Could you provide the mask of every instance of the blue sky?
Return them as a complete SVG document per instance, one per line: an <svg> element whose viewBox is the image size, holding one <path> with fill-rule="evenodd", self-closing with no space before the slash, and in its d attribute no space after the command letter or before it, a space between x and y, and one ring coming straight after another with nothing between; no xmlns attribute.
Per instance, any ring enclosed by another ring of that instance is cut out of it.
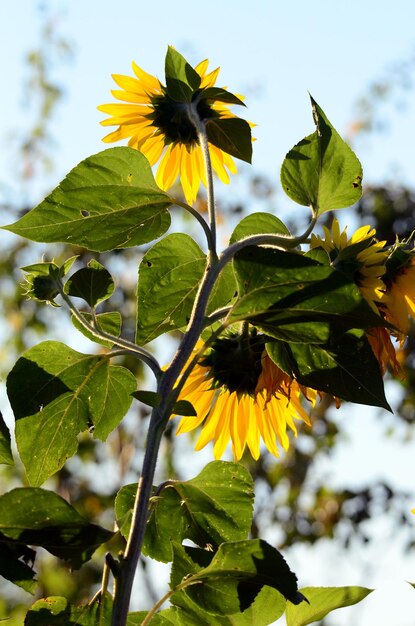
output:
<svg viewBox="0 0 415 626"><path fill-rule="evenodd" d="M40 21L36 2L29 0L0 0L0 59L3 87L0 103L0 194L20 193L35 202L49 186L55 185L80 159L106 148L101 139L106 132L98 123L103 116L95 109L98 104L111 101L112 73L130 74L132 59L145 69L163 79L164 55L168 44L172 44L193 63L209 57L212 67L221 66L219 84L246 95L247 118L256 123L253 168L259 173L266 173L279 186L279 169L286 152L300 139L314 130L308 96L309 90L341 134L346 133L355 116L355 103L365 93L370 82L384 75L394 76L392 67L396 61L409 59L415 50L415 4L410 0L349 0L342 2L326 0L283 2L279 0L235 1L211 0L205 3L188 0L145 2L139 0L87 1L51 0L46 4L57 13L59 31L73 43L74 60L64 66L56 65L54 76L65 89L65 95L56 112L52 126L55 142L53 171L32 187L22 188L15 175L16 156L11 149L10 135L30 127L30 112L22 85L28 73L23 60L27 51L38 45ZM339 418L347 421L346 431L353 444L341 446L334 463L320 469L332 480L339 480L346 474L351 482L375 476L392 477L397 484L410 489L413 473L410 448L384 441L372 419L359 407L343 408ZM390 106L383 108L389 131L364 138L355 145L363 166L366 182L396 181L415 186L412 146L415 132L414 92L408 91L402 111ZM381 536L374 557L378 564L370 582L382 590L353 614L356 624L409 626L415 600L415 592L404 586L403 579L415 579L415 559L408 563L400 560L399 548L385 560ZM336 555L329 545L319 561L317 584L365 584L358 572L359 558L354 556L353 566L332 567ZM315 563L304 551L293 565L306 577L312 574ZM284 213L298 208L278 193L274 211ZM351 624L351 612L336 615L335 625ZM396 602L402 597L404 614L396 620ZM389 422L387 416L382 422L386 431Z"/></svg>

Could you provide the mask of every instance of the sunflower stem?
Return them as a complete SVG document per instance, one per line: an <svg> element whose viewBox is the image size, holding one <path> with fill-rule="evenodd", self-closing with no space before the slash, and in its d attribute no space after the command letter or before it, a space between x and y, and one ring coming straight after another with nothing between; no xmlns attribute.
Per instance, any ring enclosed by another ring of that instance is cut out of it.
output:
<svg viewBox="0 0 415 626"><path fill-rule="evenodd" d="M137 357L149 366L158 380L161 374L161 369L159 364L152 354L145 349L127 340L112 335L99 329L88 322L74 304L67 294L64 292L62 283L58 280L58 285L60 289L60 294L66 304L74 317L91 335L100 340L103 340L112 343L127 352Z"/></svg>
<svg viewBox="0 0 415 626"><path fill-rule="evenodd" d="M201 119L197 110L197 104L193 102L189 106L188 110L189 118L196 130L203 157L204 164L206 172L207 194L207 200L211 238L211 243L212 247L209 248L212 259L217 260L216 245L216 210L214 196L213 174L213 170L211 162L209 147L205 123Z"/></svg>
<svg viewBox="0 0 415 626"><path fill-rule="evenodd" d="M160 445L162 436L172 412L174 404L184 379L200 355L195 356L177 386L178 379L190 357L203 328L208 302L213 288L221 271L233 258L238 251L249 245L257 245L269 243L287 249L294 247L306 239L313 228L316 217L305 233L299 237L286 237L273 234L250 236L231 245L217 259L216 252L212 251L197 293L188 326L176 353L169 367L158 376L157 391L162 400L159 406L153 409L148 432L146 449L135 501L130 532L125 552L119 563L119 572L115 578L114 601L111 626L125 626L127 619L133 583L142 547L149 511L149 504Z"/></svg>
<svg viewBox="0 0 415 626"><path fill-rule="evenodd" d="M148 506L151 495L154 476L160 443L169 415L165 416L159 412L159 408L153 409L148 432L146 450L140 479L138 483L137 491L131 524L131 530L129 535L125 552L120 561L120 570L115 591L111 626L125 626L128 614L133 583L142 546L148 515Z"/></svg>
<svg viewBox="0 0 415 626"><path fill-rule="evenodd" d="M175 204L183 208L191 214L199 222L203 229L206 237L207 244L209 251L214 252L215 248L215 241L211 229L201 214L195 209L186 203L178 200L174 199Z"/></svg>

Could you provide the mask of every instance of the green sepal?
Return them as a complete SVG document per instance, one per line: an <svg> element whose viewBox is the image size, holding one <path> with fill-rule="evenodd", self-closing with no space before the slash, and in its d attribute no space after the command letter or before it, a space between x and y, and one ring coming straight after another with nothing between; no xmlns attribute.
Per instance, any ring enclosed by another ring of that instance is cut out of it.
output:
<svg viewBox="0 0 415 626"><path fill-rule="evenodd" d="M321 345L305 344L301 343L269 342L266 347L269 356L284 372L304 386L331 394L344 400L365 405L376 406L391 410L384 393L383 377L377 360L363 330L357 329L351 329L344 332L338 332L331 335L329 343Z"/></svg>
<svg viewBox="0 0 415 626"><path fill-rule="evenodd" d="M122 322L122 318L120 312L116 311L96 314L94 318L91 313L82 312L82 316L92 325L95 324L97 329L103 331L116 337L120 337ZM93 342L111 348L114 346L114 342L99 338L82 325L76 317L72 314L71 321L76 329Z"/></svg>
<svg viewBox="0 0 415 626"><path fill-rule="evenodd" d="M159 495L153 499L143 548L143 552L152 558L165 562L172 561L171 540L181 542L186 537L203 548L207 546L217 546L222 542L247 538L250 529L253 500L253 487L252 478L244 467L239 464L215 461L208 464L194 479L187 481L178 481L163 488ZM137 485L133 484L122 488L116 497L115 509L118 525L123 536L128 537ZM175 523L170 523L173 518Z"/></svg>
<svg viewBox="0 0 415 626"><path fill-rule="evenodd" d="M245 610L251 605L262 588L266 585L275 589L288 600L296 604L304 601L304 596L298 591L296 575L292 572L280 552L264 541L259 539L222 543L215 554L194 548L173 544L173 561L170 585L173 589L184 580L196 581L200 584L189 584L183 591L175 593L172 597L173 604L180 603L179 594L184 594L201 609L213 615L231 615ZM195 572L189 576L189 568L194 568Z"/></svg>
<svg viewBox="0 0 415 626"><path fill-rule="evenodd" d="M154 408L159 406L162 400L162 398L160 394L156 392L143 390L136 390L131 395L139 401L148 406Z"/></svg>
<svg viewBox="0 0 415 626"><path fill-rule="evenodd" d="M289 151L284 160L281 170L281 183L284 190L291 199L302 205L311 207L315 215L319 215L327 211L350 206L359 200L362 192L362 180L363 174L361 165L355 154L333 127L322 110L310 95L316 131L302 140Z"/></svg>
<svg viewBox="0 0 415 626"><path fill-rule="evenodd" d="M393 280L398 272L409 265L414 257L414 249L408 249L408 242L395 242L386 261L387 272L384 278Z"/></svg>
<svg viewBox="0 0 415 626"><path fill-rule="evenodd" d="M111 275L102 264L92 258L88 263L88 266L80 269L67 280L64 287L64 292L69 296L81 298L87 302L92 309L99 303L109 298L113 293L115 288L113 279Z"/></svg>
<svg viewBox="0 0 415 626"><path fill-rule="evenodd" d="M176 415L184 416L185 417L189 417L196 416L197 412L193 406L189 401L185 400L180 400L175 403L173 407L172 413Z"/></svg>
<svg viewBox="0 0 415 626"><path fill-rule="evenodd" d="M170 225L170 215L167 209L174 201L156 185L150 164L144 155L137 150L127 147L114 147L91 156L79 163L66 177L40 204L14 223L2 228L31 240L43 242L61 242L84 247L90 250L101 252L119 248L126 248L150 242L165 233Z"/></svg>
<svg viewBox="0 0 415 626"><path fill-rule="evenodd" d="M9 465L13 465L14 463L11 447L11 438L9 430L4 420L2 413L0 411L0 464Z"/></svg>
<svg viewBox="0 0 415 626"><path fill-rule="evenodd" d="M91 523L77 512L68 502L53 492L38 488L26 487L28 488L17 488L0 496L0 532L7 538L19 543L42 547L52 554L69 562L73 568L77 568L90 559L97 547L111 538L113 533L101 527Z"/></svg>
<svg viewBox="0 0 415 626"><path fill-rule="evenodd" d="M192 96L195 90L199 89L201 82L201 77L180 53L174 47L169 46L166 54L165 63L165 70L167 93L172 99L178 102L191 102Z"/></svg>
<svg viewBox="0 0 415 626"><path fill-rule="evenodd" d="M206 124L207 137L210 142L221 150L245 162L251 163L252 159L252 144L251 129L249 125L246 121L236 117L230 118L216 118L208 120Z"/></svg>
<svg viewBox="0 0 415 626"><path fill-rule="evenodd" d="M237 105L246 106L242 100L235 95L223 88L217 87L208 87L201 90L199 98L200 100L217 101L223 102L229 104Z"/></svg>
<svg viewBox="0 0 415 626"><path fill-rule="evenodd" d="M287 603L286 616L285 614L287 626L306 626L321 620L327 615L336 609L353 605L361 601L369 595L373 590L364 587L352 586L344 587L305 587L300 590L308 600L308 603L303 603L297 606Z"/></svg>
<svg viewBox="0 0 415 626"><path fill-rule="evenodd" d="M232 244L251 235L266 234L281 234L290 236L290 232L286 225L277 217L269 213L261 212L254 212L242 219L236 227L231 235L229 243Z"/></svg>

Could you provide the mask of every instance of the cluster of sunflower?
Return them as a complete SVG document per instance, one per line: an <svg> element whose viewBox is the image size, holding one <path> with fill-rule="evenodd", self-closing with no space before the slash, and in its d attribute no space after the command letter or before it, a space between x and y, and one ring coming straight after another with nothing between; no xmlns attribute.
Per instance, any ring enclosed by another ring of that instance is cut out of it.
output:
<svg viewBox="0 0 415 626"><path fill-rule="evenodd" d="M237 172L233 156L249 161L251 156L245 146L250 141L249 124L238 118L229 110L232 104L242 104L241 98L215 86L219 69L208 72L208 61L203 61L194 68L184 64L181 91L166 78L167 87L133 63L134 77L114 75L114 80L121 89L111 92L120 103L104 104L98 108L111 117L101 122L104 126L118 126L116 130L105 137L105 143L129 138L129 145L144 153L152 166L159 162L156 177L157 184L166 191L179 179L187 202L192 205L196 201L201 182L206 186L206 176L201 148L195 128L189 119L188 108L193 105L206 128L212 168L222 182L229 183L229 173ZM297 434L295 419L310 425L310 418L302 403L305 399L312 408L320 392L304 386L279 368L270 358L265 345L268 338L246 323L216 339L207 346L200 340L193 351L201 356L183 385L179 399L190 401L198 415L182 417L177 432L182 433L202 427L195 447L199 450L213 440L215 458L221 458L230 440L235 459L239 461L247 447L255 459L259 458L261 438L271 454L278 455L277 443L285 449L289 446L288 429ZM410 316L415 318L415 258L410 242L401 242L388 249L386 242L376 240L376 231L369 226L360 227L350 238L334 218L330 231L326 226L322 236L312 234L309 248L326 252L330 265L352 277L364 299L384 323L365 332L383 375L389 369L395 376L400 374L398 351L408 333Z"/></svg>

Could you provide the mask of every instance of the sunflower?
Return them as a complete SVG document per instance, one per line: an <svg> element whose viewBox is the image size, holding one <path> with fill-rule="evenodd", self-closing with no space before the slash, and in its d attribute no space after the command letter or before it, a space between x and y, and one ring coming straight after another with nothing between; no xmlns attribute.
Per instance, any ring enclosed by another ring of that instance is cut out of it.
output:
<svg viewBox="0 0 415 626"><path fill-rule="evenodd" d="M411 317L415 319L415 259L412 251L405 250L398 245L391 253L389 262L387 265L388 271L384 277L385 287L380 304L386 319L396 327L399 332L396 333L402 344L409 331L409 322Z"/></svg>
<svg viewBox="0 0 415 626"><path fill-rule="evenodd" d="M297 436L297 430L294 420L301 420L310 426L310 420L301 403L302 394L314 405L317 392L302 387L288 376L270 359L265 350L265 337L252 332L248 335L233 333L226 337L215 340L207 350L189 375L178 399L190 401L198 414L193 417L183 417L178 425L177 434L191 431L201 425L202 429L195 446L195 450L200 450L210 442L214 441L214 457L220 459L231 439L234 459L239 460L248 446L253 459L258 459L260 452L260 438L264 441L266 447L275 456L279 455L277 441L286 451L289 446L288 427ZM199 341L195 348L195 354L203 349L203 342Z"/></svg>
<svg viewBox="0 0 415 626"><path fill-rule="evenodd" d="M385 241L377 241L376 236L376 230L368 225L362 226L348 239L347 228L341 230L337 219L333 219L331 231L323 225L324 237L312 235L310 245L312 249L323 248L327 253L333 266L347 273L351 273L363 297L377 314L386 319L384 302L386 286L384 280L387 269L387 263L390 252L385 248ZM395 347L391 340L391 334L389 329L382 327L368 329L366 335L383 374L389 366L394 375L401 375L401 367L397 358Z"/></svg>
<svg viewBox="0 0 415 626"><path fill-rule="evenodd" d="M174 184L180 173L180 181L186 200L190 204L194 204L201 182L206 186L206 176L202 152L196 131L187 113L186 103L179 102L170 95L168 90L157 78L145 72L133 61L132 66L134 77L116 74L112 77L120 89L112 90L112 95L122 103L103 104L97 108L111 117L100 122L104 126L118 126L118 128L103 138L104 142L110 143L129 138L128 145L142 152L153 166L160 160L156 175L156 182L162 189L167 190ZM199 88L193 93L192 102L196 101L199 117L207 124L212 120L237 117L228 109L233 104L242 104L241 98L217 88L213 89L219 73L219 68L208 72L208 59L196 65L195 70L201 79ZM237 170L232 156L209 140L209 152L213 170L222 182L230 183L229 173L235 174ZM223 101L224 93L233 97L227 102Z"/></svg>
<svg viewBox="0 0 415 626"><path fill-rule="evenodd" d="M323 225L324 237L317 236L312 233L310 245L311 249L322 248L326 251L332 264L346 273L352 273L355 281L359 288L362 295L373 309L378 312L376 304L380 299L385 286L382 279L386 271L385 263L389 252L384 248L386 241L376 241L376 230L367 225L360 227L349 239L347 235L347 227L341 231L338 220L334 218L331 231Z"/></svg>

